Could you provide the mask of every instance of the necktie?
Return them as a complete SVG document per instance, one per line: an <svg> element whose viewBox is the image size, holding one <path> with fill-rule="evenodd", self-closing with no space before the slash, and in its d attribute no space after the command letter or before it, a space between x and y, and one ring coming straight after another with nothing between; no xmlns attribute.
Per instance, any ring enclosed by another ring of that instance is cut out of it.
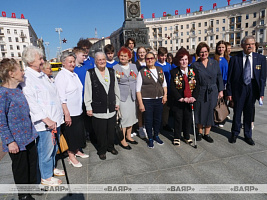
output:
<svg viewBox="0 0 267 200"><path fill-rule="evenodd" d="M188 98L192 97L190 88L187 76L185 75L187 74L183 74L183 78L185 83L184 94L184 98L188 97Z"/></svg>
<svg viewBox="0 0 267 200"><path fill-rule="evenodd" d="M249 59L249 58L248 54L246 57L245 66L243 70L243 76L244 84L246 85L250 84L251 80L251 67Z"/></svg>

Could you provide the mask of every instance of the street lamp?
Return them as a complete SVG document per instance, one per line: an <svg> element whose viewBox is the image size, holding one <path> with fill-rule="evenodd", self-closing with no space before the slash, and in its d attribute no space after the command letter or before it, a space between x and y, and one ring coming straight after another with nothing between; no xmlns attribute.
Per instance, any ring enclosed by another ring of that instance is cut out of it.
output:
<svg viewBox="0 0 267 200"><path fill-rule="evenodd" d="M61 40L60 33L63 32L62 28L55 28L55 31L58 32L59 36L60 48L60 56L61 54L62 49Z"/></svg>
<svg viewBox="0 0 267 200"><path fill-rule="evenodd" d="M47 60L49 61L50 60L49 56L50 50L49 52L49 47L48 47L50 43L48 42L44 42L44 44L46 47Z"/></svg>

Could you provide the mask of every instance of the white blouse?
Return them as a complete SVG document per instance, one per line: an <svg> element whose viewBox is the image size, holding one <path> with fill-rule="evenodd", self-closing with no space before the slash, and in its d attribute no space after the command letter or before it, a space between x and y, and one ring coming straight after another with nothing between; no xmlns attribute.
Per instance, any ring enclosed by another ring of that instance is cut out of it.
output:
<svg viewBox="0 0 267 200"><path fill-rule="evenodd" d="M77 74L68 70L64 68L62 68L62 69L57 75L55 79L55 83L58 91L61 102L63 105L63 103L67 104L67 107L70 113L70 116L77 116L81 115L82 111L82 96L83 86Z"/></svg>

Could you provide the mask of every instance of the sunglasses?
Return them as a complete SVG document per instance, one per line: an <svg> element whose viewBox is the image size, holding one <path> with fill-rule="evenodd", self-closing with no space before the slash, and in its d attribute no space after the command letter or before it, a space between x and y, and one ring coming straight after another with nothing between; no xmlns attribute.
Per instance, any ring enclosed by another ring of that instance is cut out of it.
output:
<svg viewBox="0 0 267 200"><path fill-rule="evenodd" d="M145 60L149 61L150 60L154 60L156 58L152 57L150 58L146 58Z"/></svg>

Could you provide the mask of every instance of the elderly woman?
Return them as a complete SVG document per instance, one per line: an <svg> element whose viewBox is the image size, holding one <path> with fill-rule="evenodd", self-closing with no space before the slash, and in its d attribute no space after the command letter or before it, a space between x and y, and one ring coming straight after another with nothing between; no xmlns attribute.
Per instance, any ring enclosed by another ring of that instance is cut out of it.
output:
<svg viewBox="0 0 267 200"><path fill-rule="evenodd" d="M121 147L125 149L129 150L132 148L126 143L128 142L132 144L139 144L131 138L132 126L137 122L136 107L136 102L135 104L136 96L136 80L138 72L135 64L128 63L131 58L131 54L132 55L129 49L125 47L122 47L118 53L118 55L120 62L116 65L113 68L115 72L118 82L120 90L120 108L122 119L121 123L123 131L124 138L121 142Z"/></svg>
<svg viewBox="0 0 267 200"><path fill-rule="evenodd" d="M41 70L42 70L42 72L48 76L49 80L49 81L54 82L55 81L53 76L52 73L52 69L50 63L47 61L45 61Z"/></svg>
<svg viewBox="0 0 267 200"><path fill-rule="evenodd" d="M56 178L52 177L53 175L60 176L64 175L64 170L55 169L55 158L57 150L57 147L55 139L60 131L60 126L63 122L63 113L60 100L56 89L54 84L49 81L45 75L41 70L44 63L43 56L43 52L39 48L32 46L28 46L23 52L22 58L27 67L25 71L25 82L21 84L23 92L28 102L30 109L30 113L33 124L38 133L39 137L37 139L37 148L39 161L39 165L41 176L41 183L45 185L49 185L54 186L58 185L62 183L62 181Z"/></svg>
<svg viewBox="0 0 267 200"><path fill-rule="evenodd" d="M163 108L163 104L165 104L167 100L167 86L165 77L163 71L161 67L157 67L154 65L156 60L155 55L151 52L147 53L145 58L146 62L146 67L140 70L138 74L137 81L137 85L136 89L138 102L140 111L144 112L145 124L146 129L149 141L148 142L148 148L154 148L154 144L153 139L160 145L164 144L162 140L158 136L161 124L161 119ZM154 136L153 138L152 131L152 127L154 132Z"/></svg>
<svg viewBox="0 0 267 200"><path fill-rule="evenodd" d="M200 89L198 98L196 102L195 113L195 122L196 120L199 136L198 134L197 140L201 140L202 136L207 142L212 143L213 141L209 134L211 128L214 124L214 109L216 105L218 98L223 97L223 91L224 87L220 68L219 63L215 60L209 58L209 51L210 51L209 47L206 43L202 42L197 46L196 52L197 56L200 56L198 60L192 64L192 67L197 70L198 70L199 74L199 81ZM205 131L203 136L203 129L205 126Z"/></svg>
<svg viewBox="0 0 267 200"><path fill-rule="evenodd" d="M195 102L197 98L199 90L198 77L198 71L194 70L193 68L188 66L192 59L187 50L182 47L176 54L174 60L174 64L179 67L171 70L171 78L170 85L171 95L173 99L172 104L172 109L174 113L174 137L173 144L180 147L181 133L183 129L183 134L185 142L188 144L192 143L192 140L190 138L190 133L192 129L192 115L191 104Z"/></svg>
<svg viewBox="0 0 267 200"><path fill-rule="evenodd" d="M37 174L37 151L35 141L38 135L31 121L29 107L27 101L22 92L18 87L19 83L24 82L24 72L17 62L13 59L4 58L0 63L0 78L3 82L0 88L0 127L0 132L2 143L3 151L8 152L12 162L12 170L15 184L36 184L37 180L36 176ZM19 199L33 199L30 194L19 194Z"/></svg>
<svg viewBox="0 0 267 200"><path fill-rule="evenodd" d="M82 164L75 157L88 158L89 156L79 151L79 148L85 147L85 141L84 124L82 116L82 95L83 87L80 80L78 76L74 71L75 66L75 62L76 56L72 53L68 53L70 54L65 54L61 56L61 60L63 67L61 71L57 75L55 79L55 83L57 88L62 105L65 120L64 129L63 133L69 147L68 152L69 157L68 161L75 167L82 167Z"/></svg>
<svg viewBox="0 0 267 200"><path fill-rule="evenodd" d="M101 160L105 160L107 151L112 153L113 155L117 155L118 151L114 147L114 139L116 119L116 112L119 108L119 100L120 96L118 83L113 69L106 67L106 55L102 52L97 52L95 55L95 60L96 68L90 69L87 72L85 82L85 87L84 100L88 116L92 116L92 122L96 137L98 146L97 151L98 156Z"/></svg>

